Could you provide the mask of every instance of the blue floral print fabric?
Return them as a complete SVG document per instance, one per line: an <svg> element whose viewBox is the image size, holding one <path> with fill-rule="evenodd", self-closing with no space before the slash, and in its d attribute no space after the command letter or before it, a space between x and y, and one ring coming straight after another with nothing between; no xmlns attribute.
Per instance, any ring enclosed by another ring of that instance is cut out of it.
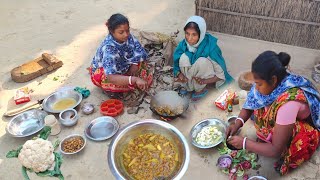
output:
<svg viewBox="0 0 320 180"><path fill-rule="evenodd" d="M272 93L268 95L264 95L260 93L256 89L254 84L251 89L249 93L246 101L243 107L244 109L248 109L253 110L262 108L268 106L274 102L279 95L280 95L289 89L294 88L299 88L303 90L308 102L313 122L313 123L319 131L320 129L320 97L319 93L313 84L307 79L299 75L291 74L289 74L272 92Z"/></svg>
<svg viewBox="0 0 320 180"><path fill-rule="evenodd" d="M111 34L108 34L97 50L92 62L91 66L92 68L92 72L95 72L97 68L103 67L106 75L115 74L125 74L128 70L132 64L136 64L147 59L147 54L145 50L134 36L130 34L127 41L121 44L116 41Z"/></svg>

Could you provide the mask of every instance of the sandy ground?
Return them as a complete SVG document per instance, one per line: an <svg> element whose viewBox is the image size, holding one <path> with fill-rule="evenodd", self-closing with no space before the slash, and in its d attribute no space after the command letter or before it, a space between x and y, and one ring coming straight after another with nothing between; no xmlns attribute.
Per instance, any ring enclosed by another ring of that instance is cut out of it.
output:
<svg viewBox="0 0 320 180"><path fill-rule="evenodd" d="M0 108L0 116L8 109L16 108L13 102L13 95L16 89L27 86L34 91L31 95L33 100L42 99L62 86L76 86L87 87L93 95L83 101L93 103L98 107L101 101L108 99L100 90L92 85L86 70L97 47L107 32L104 23L111 14L118 12L123 13L129 17L132 27L149 31L155 31L165 33L170 33L179 29L181 32L185 21L189 16L194 14L194 2L190 0L164 0L160 1L140 0L133 1L127 0L118 1L114 0L104 1L100 0L82 1L53 1L45 0L41 1L31 0L20 1L14 0L0 0L0 78L1 82L0 97L1 101ZM261 52L265 50L285 51L292 55L292 70L310 77L311 70L315 59L319 58L320 52L315 50L283 45L222 34L214 33L220 40L219 42L231 74L236 78L241 71L249 69L251 61ZM110 140L100 142L88 141L86 148L81 153L71 156L64 156L64 162L61 168L66 179L114 179L107 165L107 151ZM26 83L14 83L10 77L10 70L19 65L38 56L44 52L52 52L65 63L62 68ZM189 132L194 124L202 119L215 117L226 120L227 116L238 114L237 105L233 114L228 114L216 108L212 103L221 91L216 91L210 93L204 100L196 104L192 103L185 115L170 122L182 132L190 143ZM226 175L222 174L215 166L218 155L216 149L203 150L195 148L190 144L191 154L189 167L183 179L227 179ZM18 180L22 179L20 165L17 159L6 159L5 155L8 150L14 149L25 142L28 138L12 138L4 129L10 118L2 117L0 124L0 179L7 180L11 179ZM284 179L320 179L320 154L318 150L311 160L305 163L298 169L287 175ZM87 116L80 113L81 118L76 126L69 128L63 127L59 135L50 139L61 138L74 133L82 133L86 124L95 118L101 116L100 112ZM250 175L260 174L270 179L277 179L281 178L274 172L272 164L273 159L260 157L259 163L263 166L257 171L251 171ZM128 123L139 119L158 118L149 111L141 111L136 115L128 115L124 113L116 118L122 127ZM254 138L253 124L247 123L243 133L248 136ZM31 179L50 179L37 177L31 174ZM58 77L58 81L53 81L53 77Z"/></svg>

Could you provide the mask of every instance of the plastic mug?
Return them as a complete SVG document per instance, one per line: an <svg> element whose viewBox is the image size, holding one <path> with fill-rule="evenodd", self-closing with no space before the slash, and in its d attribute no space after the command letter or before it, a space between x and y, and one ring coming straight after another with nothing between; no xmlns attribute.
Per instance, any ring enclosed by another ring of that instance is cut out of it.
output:
<svg viewBox="0 0 320 180"><path fill-rule="evenodd" d="M51 127L51 134L49 135L56 135L60 133L61 129L60 125L58 121L54 115L47 115L44 120L45 120L45 125Z"/></svg>

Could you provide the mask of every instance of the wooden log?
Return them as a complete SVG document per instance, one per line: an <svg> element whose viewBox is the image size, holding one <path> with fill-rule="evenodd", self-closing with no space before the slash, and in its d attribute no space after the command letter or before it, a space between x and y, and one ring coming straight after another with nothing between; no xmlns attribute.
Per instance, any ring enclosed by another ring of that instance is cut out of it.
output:
<svg viewBox="0 0 320 180"><path fill-rule="evenodd" d="M44 53L42 56L30 61L15 68L11 70L11 76L12 80L16 82L21 83L29 81L49 72L59 68L63 65L63 62L59 60L55 57L50 54Z"/></svg>

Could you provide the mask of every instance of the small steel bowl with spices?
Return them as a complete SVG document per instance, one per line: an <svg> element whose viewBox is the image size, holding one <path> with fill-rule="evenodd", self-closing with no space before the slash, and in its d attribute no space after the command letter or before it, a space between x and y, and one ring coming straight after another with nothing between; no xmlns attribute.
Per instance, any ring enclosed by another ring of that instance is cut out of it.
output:
<svg viewBox="0 0 320 180"><path fill-rule="evenodd" d="M64 154L75 154L79 152L84 148L86 144L86 140L84 136L77 134L73 134L66 137L61 141L59 146L60 152L62 152Z"/></svg>
<svg viewBox="0 0 320 180"><path fill-rule="evenodd" d="M77 111L74 109L67 109L63 111L59 114L59 119L60 123L64 125L65 126L71 126L75 125L78 121L79 117Z"/></svg>

